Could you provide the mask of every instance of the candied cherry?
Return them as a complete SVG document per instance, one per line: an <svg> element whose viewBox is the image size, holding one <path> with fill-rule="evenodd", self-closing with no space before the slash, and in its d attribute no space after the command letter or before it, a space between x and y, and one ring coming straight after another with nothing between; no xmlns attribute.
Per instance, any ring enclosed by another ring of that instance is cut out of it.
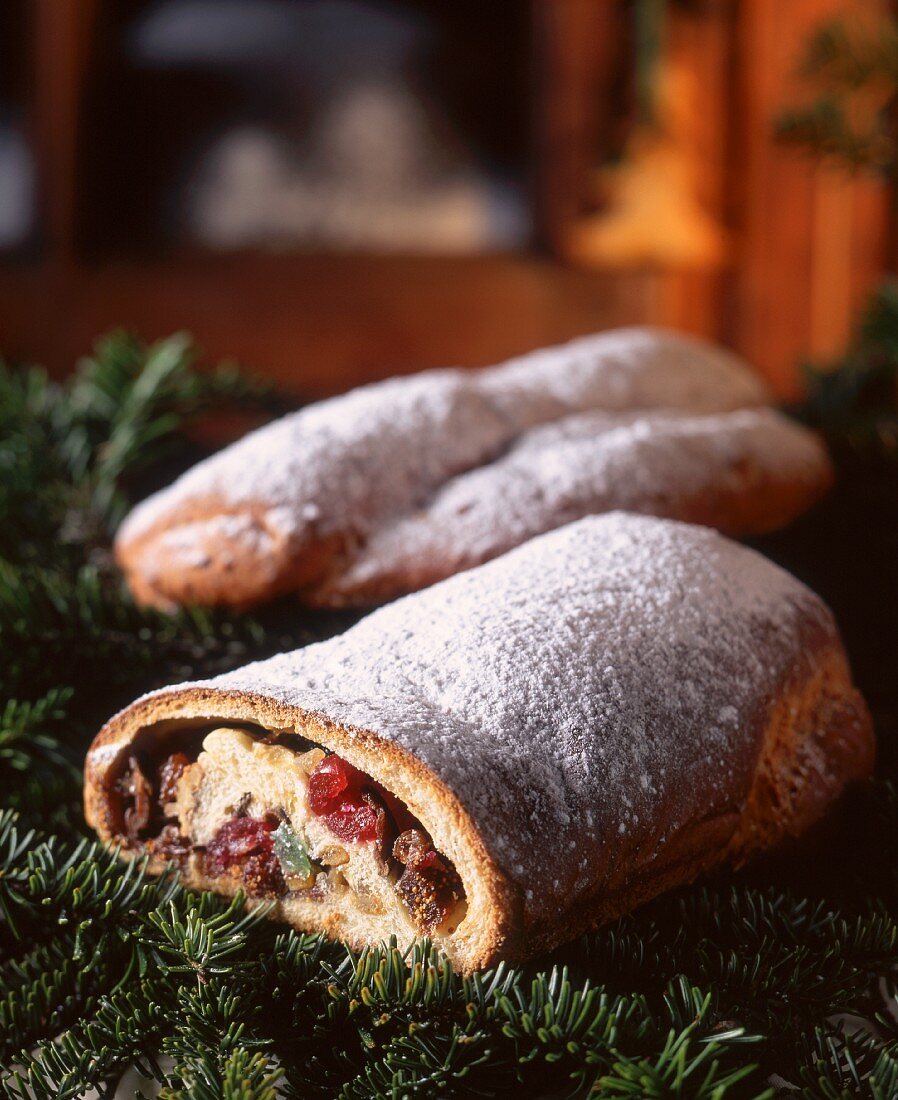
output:
<svg viewBox="0 0 898 1100"><path fill-rule="evenodd" d="M309 803L313 813L323 818L332 832L340 839L349 842L362 842L380 839L383 828L382 815L374 801L366 792L365 788L376 789L374 782L351 764L336 755L331 755L322 759L309 776Z"/></svg>
<svg viewBox="0 0 898 1100"><path fill-rule="evenodd" d="M319 816L325 814L343 791L350 785L350 764L335 755L325 757L318 763L309 776L309 801L312 811Z"/></svg>
<svg viewBox="0 0 898 1100"><path fill-rule="evenodd" d="M267 855L273 851L273 839L271 835L278 825L275 820L246 817L235 817L223 823L219 828L207 848L207 858L213 867L223 871L239 864L248 857L255 854Z"/></svg>
<svg viewBox="0 0 898 1100"><path fill-rule="evenodd" d="M361 842L379 839L378 818L376 810L366 803L357 803L346 799L335 809L324 815L328 827L339 838L348 842Z"/></svg>

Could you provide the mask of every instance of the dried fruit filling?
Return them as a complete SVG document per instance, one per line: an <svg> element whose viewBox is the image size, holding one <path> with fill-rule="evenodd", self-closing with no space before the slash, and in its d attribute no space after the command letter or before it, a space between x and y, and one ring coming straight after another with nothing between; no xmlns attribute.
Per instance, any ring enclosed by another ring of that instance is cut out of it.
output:
<svg viewBox="0 0 898 1100"><path fill-rule="evenodd" d="M348 842L384 841L385 813L374 798L375 782L345 760L334 754L322 759L309 776L309 804L313 813L323 818L334 835Z"/></svg>
<svg viewBox="0 0 898 1100"><path fill-rule="evenodd" d="M246 816L233 818L223 823L206 849L205 864L207 873L220 876L234 869L239 869L244 884L250 892L257 896L278 897L286 893L287 888L280 862L274 850L274 833L278 826L278 820L272 816L261 819Z"/></svg>
<svg viewBox="0 0 898 1100"><path fill-rule="evenodd" d="M372 852L367 858L376 860L376 878L399 899L419 930L431 935L464 898L461 882L452 864L436 851L428 834L403 804L363 772L339 756L316 749L292 757L307 777L307 806L299 820L291 821L287 812L247 793L234 803L233 815L217 825L206 844L192 844L181 832L179 817L179 784L194 768L199 753L176 752L150 760L132 754L117 786L121 799L123 829L133 844L178 862L194 851L206 876L235 881L254 897L281 898L293 893L322 898L337 883L348 884L344 874L355 853ZM251 747L261 748L243 732L220 730L202 742L206 751L217 736L243 740ZM317 839L312 845L306 837L314 831ZM263 743L278 745L271 734Z"/></svg>

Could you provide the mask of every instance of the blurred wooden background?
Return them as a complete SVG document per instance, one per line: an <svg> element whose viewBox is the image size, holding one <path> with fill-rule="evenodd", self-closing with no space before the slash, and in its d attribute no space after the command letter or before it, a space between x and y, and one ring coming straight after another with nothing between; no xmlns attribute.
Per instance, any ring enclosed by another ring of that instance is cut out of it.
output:
<svg viewBox="0 0 898 1100"><path fill-rule="evenodd" d="M247 91L221 70L136 66L126 50L127 35L154 5L133 0L5 0L0 15L0 100L19 123L34 157L34 219L23 239L0 251L0 348L5 356L44 362L61 375L101 331L122 324L151 339L186 327L211 356L233 356L306 395L328 394L372 378L433 365L480 364L595 329L639 321L670 325L722 340L743 352L787 395L796 392L798 360L838 353L864 295L895 262L892 202L887 186L871 178L850 178L776 141L773 125L778 111L801 94L795 71L807 36L827 15L884 11L884 0L713 0L668 4L663 62L672 134L665 148L639 148L643 176L606 181L602 166L633 151L633 5L615 0L512 0L491 5L413 3L449 42L450 98L460 123L516 167L526 208L526 233L513 246L449 251L267 246L209 247L164 230L167 188L196 132L219 123ZM703 246L675 239L692 217ZM617 202L619 215L610 226L606 211Z"/></svg>

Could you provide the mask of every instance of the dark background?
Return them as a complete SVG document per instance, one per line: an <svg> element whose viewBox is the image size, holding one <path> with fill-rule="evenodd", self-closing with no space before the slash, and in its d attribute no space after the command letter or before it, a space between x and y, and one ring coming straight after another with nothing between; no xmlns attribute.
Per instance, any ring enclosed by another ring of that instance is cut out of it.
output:
<svg viewBox="0 0 898 1100"><path fill-rule="evenodd" d="M828 17L849 12L853 23L886 15L886 0L523 0L217 0L4 0L0 14L0 229L0 352L66 373L100 331L123 324L151 340L177 329L190 329L212 357L234 356L307 397L336 392L373 377L434 365L482 363L599 328L642 320L708 334L743 351L786 395L797 392L799 359L834 355L843 345L865 294L895 262L892 189L880 176L853 174L781 143L775 132L777 115L809 93L798 71L809 37ZM628 207L609 169L629 167ZM622 215L627 223L614 248L600 235Z"/></svg>

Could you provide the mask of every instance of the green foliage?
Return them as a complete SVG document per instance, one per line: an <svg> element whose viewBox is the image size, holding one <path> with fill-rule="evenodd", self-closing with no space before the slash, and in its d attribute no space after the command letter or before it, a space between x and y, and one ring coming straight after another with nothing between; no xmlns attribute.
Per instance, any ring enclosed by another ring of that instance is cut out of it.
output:
<svg viewBox="0 0 898 1100"><path fill-rule="evenodd" d="M53 384L39 368L14 368L0 363L0 644L4 657L0 683L0 800L36 821L80 826L79 766L87 741L112 708L144 688L206 669L226 668L265 644L260 624L195 611L168 616L136 608L111 563L109 538L126 505L123 486L154 463L175 458L186 443L179 429L212 407L236 402L262 405L266 391L227 365L207 373L194 368L195 353L186 337L178 336L148 347L123 332L106 336L66 384Z"/></svg>
<svg viewBox="0 0 898 1100"><path fill-rule="evenodd" d="M805 367L807 398L798 412L811 425L825 432L831 444L837 447L841 456L876 460L882 458L898 464L898 281L888 280L873 296L863 315L854 338L840 360L834 364ZM892 468L886 475L895 475Z"/></svg>
<svg viewBox="0 0 898 1100"><path fill-rule="evenodd" d="M230 369L209 374L196 370L190 345L181 337L148 348L119 333L102 341L71 382L57 386L37 370L0 369L0 800L0 992L0 1098L74 1098L90 1087L111 1096L125 1071L135 1067L166 1100L468 1096L697 1098L715 1100L772 1097L781 1078L809 1100L898 1096L898 928L898 803L886 750L884 779L853 809L852 844L840 855L829 841L827 875L809 881L805 859L668 896L531 966L460 977L427 940L403 952L394 943L355 954L322 938L285 931L242 903L186 891L172 874L150 879L139 861L124 862L81 834L79 765L88 740L113 708L161 682L218 671L259 653L308 640L332 625L272 612L256 622L197 612L166 615L135 608L111 564L108 541L137 477L151 479L158 462L177 461L185 422L221 401L257 399L259 392ZM898 352L898 291L881 294L837 374L817 373L804 414L845 451L888 457Z"/></svg>
<svg viewBox="0 0 898 1100"><path fill-rule="evenodd" d="M869 22L833 20L822 24L811 37L802 62L801 73L810 93L807 102L784 111L777 122L778 133L783 139L854 170L861 169L877 171L893 178L898 170L895 124L895 108L898 97L898 21L884 14L880 19Z"/></svg>

